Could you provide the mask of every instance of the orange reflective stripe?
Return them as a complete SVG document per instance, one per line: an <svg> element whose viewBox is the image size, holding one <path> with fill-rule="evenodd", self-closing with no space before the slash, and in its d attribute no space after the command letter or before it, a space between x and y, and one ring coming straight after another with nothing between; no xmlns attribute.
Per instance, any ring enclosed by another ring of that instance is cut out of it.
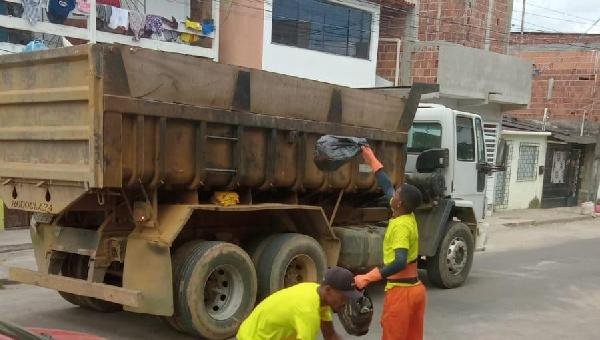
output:
<svg viewBox="0 0 600 340"><path fill-rule="evenodd" d="M417 262L415 261L410 263L406 265L404 269L399 272L387 277L387 279L392 280L402 279L413 278L417 277Z"/></svg>

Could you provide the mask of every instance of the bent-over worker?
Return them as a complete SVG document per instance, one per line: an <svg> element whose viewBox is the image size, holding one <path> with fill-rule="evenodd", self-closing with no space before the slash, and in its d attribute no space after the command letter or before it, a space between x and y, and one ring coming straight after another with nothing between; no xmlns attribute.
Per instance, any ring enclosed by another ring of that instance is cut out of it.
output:
<svg viewBox="0 0 600 340"><path fill-rule="evenodd" d="M237 334L237 340L315 340L320 328L325 340L335 340L340 339L333 326L333 311L340 311L349 300L361 297L362 293L355 289L354 275L346 269L339 267L334 267L327 270L322 284L311 282L300 283L291 287L280 290L267 297L257 306L242 324Z"/></svg>

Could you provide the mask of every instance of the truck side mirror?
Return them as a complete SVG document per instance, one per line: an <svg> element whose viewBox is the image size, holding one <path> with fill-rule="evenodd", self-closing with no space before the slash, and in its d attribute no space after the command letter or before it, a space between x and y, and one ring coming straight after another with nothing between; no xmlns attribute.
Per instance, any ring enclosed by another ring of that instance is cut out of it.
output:
<svg viewBox="0 0 600 340"><path fill-rule="evenodd" d="M497 146L497 154L495 166L496 168L500 168L504 169L506 168L507 154L507 145L506 140L502 139L500 139Z"/></svg>
<svg viewBox="0 0 600 340"><path fill-rule="evenodd" d="M416 168L419 173L429 173L433 172L437 169L444 168L448 167L449 159L449 149L430 149L422 152L419 155L416 162Z"/></svg>

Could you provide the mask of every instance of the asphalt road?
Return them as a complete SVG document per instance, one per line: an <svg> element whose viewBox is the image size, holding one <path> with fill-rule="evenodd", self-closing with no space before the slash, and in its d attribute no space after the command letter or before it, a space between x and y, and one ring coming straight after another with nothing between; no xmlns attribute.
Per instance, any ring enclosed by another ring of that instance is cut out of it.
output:
<svg viewBox="0 0 600 340"><path fill-rule="evenodd" d="M441 290L428 285L428 303L426 315L426 339L600 339L600 219L561 225L551 225L531 227L495 227L490 233L488 250L477 254L470 278L464 286L453 290ZM156 317L128 313L100 314L74 307L61 299L55 292L39 288L20 285L9 285L0 290L0 318L26 326L50 327L84 331L114 339L191 339L173 332ZM370 334L361 339L378 339L380 335L379 309ZM16 262L30 261L29 250L9 255ZM371 290L376 306L381 307L382 288L375 286Z"/></svg>

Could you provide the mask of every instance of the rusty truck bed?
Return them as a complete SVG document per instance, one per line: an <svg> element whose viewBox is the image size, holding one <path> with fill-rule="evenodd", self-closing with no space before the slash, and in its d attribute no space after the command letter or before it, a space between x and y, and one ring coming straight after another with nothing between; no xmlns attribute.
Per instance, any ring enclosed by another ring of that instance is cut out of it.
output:
<svg viewBox="0 0 600 340"><path fill-rule="evenodd" d="M376 185L372 174L359 172L357 162L345 165L334 173L324 173L318 170L312 161L314 145L319 136L326 134L350 135L368 138L380 155L393 181L399 182L403 176L406 133L412 121L419 96L409 89L397 89L392 93L376 90L359 90L261 71L216 63L199 58L115 45L82 45L74 47L0 57L0 194L9 208L40 212L58 213L89 191L143 186L178 191L203 189L232 189L242 187L257 189L314 192L344 189L349 192L372 191Z"/></svg>

